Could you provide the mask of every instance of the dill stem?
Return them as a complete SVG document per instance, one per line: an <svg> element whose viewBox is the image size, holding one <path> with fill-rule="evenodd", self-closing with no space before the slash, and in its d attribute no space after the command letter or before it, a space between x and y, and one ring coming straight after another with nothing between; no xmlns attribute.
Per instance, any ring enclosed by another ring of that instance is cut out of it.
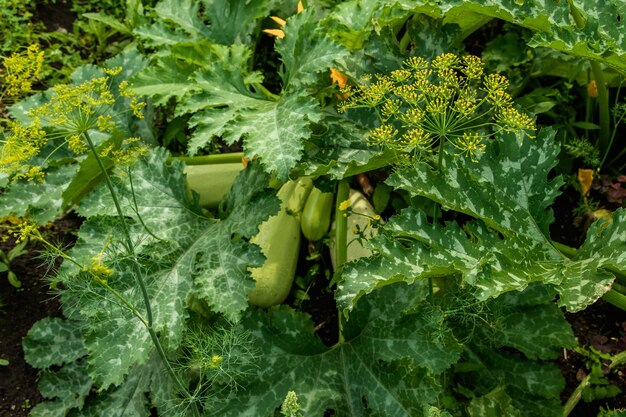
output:
<svg viewBox="0 0 626 417"><path fill-rule="evenodd" d="M169 375L187 397L191 397L186 387L178 377L171 366L164 350L153 327L153 318L151 304L142 272L137 262L135 250L127 223L109 173L99 155L93 142L86 130L83 135L103 175L105 182L113 201L123 232L126 242L125 246L129 256L131 256L135 279L141 291L146 311L146 321L142 321L149 333L151 339ZM192 403L192 412L197 417L201 417L195 403ZM111 287L105 286L108 290Z"/></svg>
<svg viewBox="0 0 626 417"><path fill-rule="evenodd" d="M146 316L149 327L147 328L150 330L153 324L153 318L151 305L144 280L136 262L136 254L128 226L116 192L107 169L99 155L92 140L86 131L83 134L94 157L103 175L106 184L113 201L122 229L126 242L125 246L128 253L133 259L132 265L135 270L135 276L143 297L146 310Z"/></svg>

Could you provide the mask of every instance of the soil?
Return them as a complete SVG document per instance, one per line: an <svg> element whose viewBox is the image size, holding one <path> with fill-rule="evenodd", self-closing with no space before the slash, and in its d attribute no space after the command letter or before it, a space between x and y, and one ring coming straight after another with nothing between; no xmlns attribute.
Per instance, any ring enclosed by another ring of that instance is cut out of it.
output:
<svg viewBox="0 0 626 417"><path fill-rule="evenodd" d="M592 347L603 353L614 355L626 350L626 312L602 300L600 300L580 313L566 314L566 317L570 323L580 346ZM621 389L622 394L609 399L595 401L587 403L581 400L569 417L595 417L598 413L599 408L610 409L626 408L626 366L623 366L606 375L609 382ZM565 403L580 381L590 370L586 367L587 357L568 349L557 362L566 380L566 388L561 395L562 402Z"/></svg>
<svg viewBox="0 0 626 417"><path fill-rule="evenodd" d="M0 366L0 417L26 417L33 406L43 400L37 388L37 372L24 361L22 347L22 339L37 320L49 316L61 316L58 300L52 295L45 277L47 269L36 256L40 248L33 244L28 244L28 254L17 258L11 263L11 267L23 285L18 289L9 284L5 273L0 274L0 341L0 359L8 360L9 366ZM60 219L44 232L53 241L71 244L74 240L73 231L79 227L79 219L70 216ZM0 248L7 253L16 243L10 237L7 241L0 243Z"/></svg>

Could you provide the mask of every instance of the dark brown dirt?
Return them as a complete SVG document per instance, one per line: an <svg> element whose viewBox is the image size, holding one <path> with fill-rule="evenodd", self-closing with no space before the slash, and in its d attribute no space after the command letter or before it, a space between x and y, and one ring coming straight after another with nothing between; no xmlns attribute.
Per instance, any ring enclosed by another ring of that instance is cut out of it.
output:
<svg viewBox="0 0 626 417"><path fill-rule="evenodd" d="M47 316L61 316L58 301L51 295L45 278L46 268L41 261L35 258L39 248L33 244L28 245L29 254L17 258L11 263L11 267L22 283L22 287L18 289L9 284L5 273L0 274L0 300L3 306L0 310L0 359L9 360L9 366L0 366L0 417L26 417L31 407L43 400L37 389L37 371L29 366L23 359L22 339L36 321ZM53 241L60 241L67 245L75 239L70 233L78 228L79 222L76 218L66 217L56 222L44 232ZM14 240L10 238L5 242L0 244L0 248L6 252L14 246Z"/></svg>
<svg viewBox="0 0 626 417"><path fill-rule="evenodd" d="M578 340L580 346L593 347L603 353L614 355L626 350L626 312L602 300L600 300L593 305L581 312L566 315ZM581 400L569 417L595 417L600 407L607 409L617 409L626 408L626 366L623 366L607 374L606 378L614 385L621 389L623 393L613 398L586 403ZM578 385L580 381L589 371L585 365L587 360L584 356L572 351L567 351L557 362L566 380L566 387L561 396L564 403Z"/></svg>

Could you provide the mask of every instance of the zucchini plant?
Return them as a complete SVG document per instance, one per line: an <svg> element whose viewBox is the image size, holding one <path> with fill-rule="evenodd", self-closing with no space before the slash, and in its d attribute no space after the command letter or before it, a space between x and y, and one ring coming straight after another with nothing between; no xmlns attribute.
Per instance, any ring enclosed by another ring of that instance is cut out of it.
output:
<svg viewBox="0 0 626 417"><path fill-rule="evenodd" d="M467 36L495 17L532 29L531 45L603 63L615 71L625 70L618 38L612 5L585 6L587 25L571 28L569 3L492 1L406 2L355 1L298 6L270 2L163 0L152 10L153 19L133 30L141 53L131 49L116 59L124 72L110 76L112 92L121 95L130 88L151 100L144 110L129 96L97 113L117 128L100 130L96 120L80 132L94 157L79 152L81 143L55 122L36 130L29 109L50 108L54 90L11 109L32 138L53 137L19 168L26 172L38 165L57 201L53 206L16 197L35 194L35 186L13 177L2 199L11 203L5 210L32 215L42 223L69 206L85 219L74 247L67 252L48 246L65 260L57 274L65 319L45 319L35 324L24 341L27 361L42 371L40 389L46 401L33 408L32 415L105 416L198 416L274 416L290 397L301 415L398 416L562 416L563 378L552 361L576 342L562 311L580 311L604 295L626 272L624 210L593 224L583 245L573 255L551 238L552 207L564 180L553 172L561 152L552 127L542 126L516 102L504 76L492 72L479 57L462 51ZM290 283L306 260L300 244L303 237L334 262L332 278L320 284L332 293L335 337L321 339L316 333L323 324L289 303ZM129 118L129 108L150 116L153 106L169 111L168 117L186 120L190 138L186 157L155 146L154 125ZM256 53L271 15L289 16L274 43L281 67L270 75ZM227 145L241 144L244 152L223 164L193 165L194 157L218 138ZM365 173L374 180L373 204L359 191L354 176ZM75 74L75 87L99 78L105 75L88 66ZM278 85L267 86L269 76L278 76ZM137 148L136 134L147 139ZM331 74L344 85L331 85Z"/></svg>

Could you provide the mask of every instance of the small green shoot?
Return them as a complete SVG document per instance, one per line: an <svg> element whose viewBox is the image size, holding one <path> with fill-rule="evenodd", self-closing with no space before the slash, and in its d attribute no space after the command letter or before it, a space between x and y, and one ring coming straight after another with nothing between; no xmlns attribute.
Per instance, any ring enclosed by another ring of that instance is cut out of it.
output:
<svg viewBox="0 0 626 417"><path fill-rule="evenodd" d="M11 270L11 265L12 261L18 257L28 253L28 250L25 249L28 243L28 239L23 239L13 248L7 253L1 250L0 251L0 272L6 272L8 273L7 277L10 284L16 288L20 288L22 285L21 281L17 277L14 271Z"/></svg>

